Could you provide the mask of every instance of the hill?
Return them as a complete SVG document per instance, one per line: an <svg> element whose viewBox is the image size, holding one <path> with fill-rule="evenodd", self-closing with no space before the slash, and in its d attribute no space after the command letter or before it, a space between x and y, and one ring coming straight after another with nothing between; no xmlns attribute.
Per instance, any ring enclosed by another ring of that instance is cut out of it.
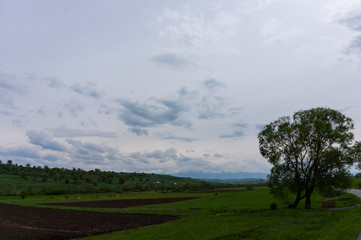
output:
<svg viewBox="0 0 361 240"><path fill-rule="evenodd" d="M267 181L266 179L258 178L244 178L240 179L198 179L201 180L209 182L225 183L234 184L248 184L261 185L265 185Z"/></svg>
<svg viewBox="0 0 361 240"><path fill-rule="evenodd" d="M227 172L215 173L195 172L180 172L173 175L180 177L189 177L199 179L224 179L222 180L229 179L238 179L236 180L243 179L267 179L267 177L268 173L258 172L241 172L235 173Z"/></svg>
<svg viewBox="0 0 361 240"><path fill-rule="evenodd" d="M21 191L31 195L40 195L44 194L49 195L81 193L127 192L128 191L154 191L167 192L194 191L217 188L234 187L234 185L219 183L212 183L205 181L190 178L180 177L150 173L130 173L124 172L102 171L97 169L86 171L81 169L51 168L47 166L31 166L27 164L24 166L15 164L10 160L5 163L0 162L0 195L19 195Z"/></svg>

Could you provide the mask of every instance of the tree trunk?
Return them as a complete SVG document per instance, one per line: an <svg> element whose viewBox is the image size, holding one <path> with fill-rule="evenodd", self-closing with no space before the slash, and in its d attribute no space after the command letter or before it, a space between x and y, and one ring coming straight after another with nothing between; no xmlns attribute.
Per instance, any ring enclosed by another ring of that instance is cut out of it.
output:
<svg viewBox="0 0 361 240"><path fill-rule="evenodd" d="M315 187L310 187L310 189L306 189L306 198L305 205L305 209L311 209L311 196L313 192L314 188Z"/></svg>
<svg viewBox="0 0 361 240"><path fill-rule="evenodd" d="M294 202L293 203L288 205L288 208L297 208L298 205L301 199L302 199L300 195L302 194L298 193Z"/></svg>
<svg viewBox="0 0 361 240"><path fill-rule="evenodd" d="M293 203L288 205L288 208L293 209L293 208L297 208L298 205L300 200L298 199L296 199Z"/></svg>
<svg viewBox="0 0 361 240"><path fill-rule="evenodd" d="M310 196L306 196L305 207L305 209L311 209L311 205Z"/></svg>

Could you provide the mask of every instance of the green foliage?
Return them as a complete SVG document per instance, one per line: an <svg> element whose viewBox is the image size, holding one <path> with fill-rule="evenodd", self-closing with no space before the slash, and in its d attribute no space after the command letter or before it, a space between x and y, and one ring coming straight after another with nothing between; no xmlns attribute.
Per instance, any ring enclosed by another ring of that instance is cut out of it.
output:
<svg viewBox="0 0 361 240"><path fill-rule="evenodd" d="M258 135L260 152L273 166L269 178L269 184L272 194L285 201L291 209L297 207L301 199L306 198L305 208L311 208L311 196L316 188L325 195L329 195L338 190L348 188L351 184L349 171L349 167L356 161L360 159L361 153L361 143L354 142L354 137L351 131L354 127L353 121L338 111L326 108L314 108L309 110L296 112L292 117L282 117L266 126ZM294 201L290 198L293 194Z"/></svg>
<svg viewBox="0 0 361 240"><path fill-rule="evenodd" d="M22 200L26 198L29 194L30 193L26 190L22 190L20 193L20 195L22 199Z"/></svg>
<svg viewBox="0 0 361 240"><path fill-rule="evenodd" d="M270 204L270 209L273 210L277 210L277 204L274 202Z"/></svg>
<svg viewBox="0 0 361 240"><path fill-rule="evenodd" d="M122 175L118 177L118 183L120 184L124 184L126 181L126 177Z"/></svg>
<svg viewBox="0 0 361 240"><path fill-rule="evenodd" d="M48 180L49 176L47 173L43 173L42 177L42 181L45 182Z"/></svg>
<svg viewBox="0 0 361 240"><path fill-rule="evenodd" d="M102 171L98 169L87 171L80 169L51 168L47 166L35 166L31 167L29 163L25 166L15 164L10 160L6 163L0 162L0 195L19 195L19 189L27 189L30 195L46 194L50 195L59 194L116 192L131 191L183 192L190 191L198 191L217 188L232 187L236 185L217 183L210 183L189 178L181 178L165 175L138 173L130 173L106 171Z"/></svg>

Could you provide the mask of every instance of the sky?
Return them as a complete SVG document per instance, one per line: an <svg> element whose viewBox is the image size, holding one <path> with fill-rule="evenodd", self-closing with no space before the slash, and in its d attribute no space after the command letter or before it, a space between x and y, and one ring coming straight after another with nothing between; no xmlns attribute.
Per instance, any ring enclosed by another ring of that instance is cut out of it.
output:
<svg viewBox="0 0 361 240"><path fill-rule="evenodd" d="M355 121L355 139L361 141L361 0L195 0L154 0L150 1L128 0L31 0L0 0L0 159L4 162L10 159L19 164L46 165L52 167L79 168L87 170L97 168L108 171L150 172L166 174L175 174L183 172L226 173L253 172L269 172L271 165L259 154L257 134L264 126L282 116L290 116L297 111L318 107L329 107L340 111Z"/></svg>

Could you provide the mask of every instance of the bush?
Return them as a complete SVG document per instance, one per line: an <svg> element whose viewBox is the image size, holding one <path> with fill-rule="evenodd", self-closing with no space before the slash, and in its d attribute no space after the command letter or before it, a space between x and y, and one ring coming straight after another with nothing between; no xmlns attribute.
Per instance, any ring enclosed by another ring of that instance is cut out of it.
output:
<svg viewBox="0 0 361 240"><path fill-rule="evenodd" d="M30 193L26 190L22 190L20 193L20 195L22 199L22 200L28 196L29 194Z"/></svg>
<svg viewBox="0 0 361 240"><path fill-rule="evenodd" d="M273 202L273 203L270 204L270 209L272 210L276 210L277 208L277 204Z"/></svg>
<svg viewBox="0 0 361 240"><path fill-rule="evenodd" d="M246 190L253 190L253 186L251 185L247 185L246 188Z"/></svg>

